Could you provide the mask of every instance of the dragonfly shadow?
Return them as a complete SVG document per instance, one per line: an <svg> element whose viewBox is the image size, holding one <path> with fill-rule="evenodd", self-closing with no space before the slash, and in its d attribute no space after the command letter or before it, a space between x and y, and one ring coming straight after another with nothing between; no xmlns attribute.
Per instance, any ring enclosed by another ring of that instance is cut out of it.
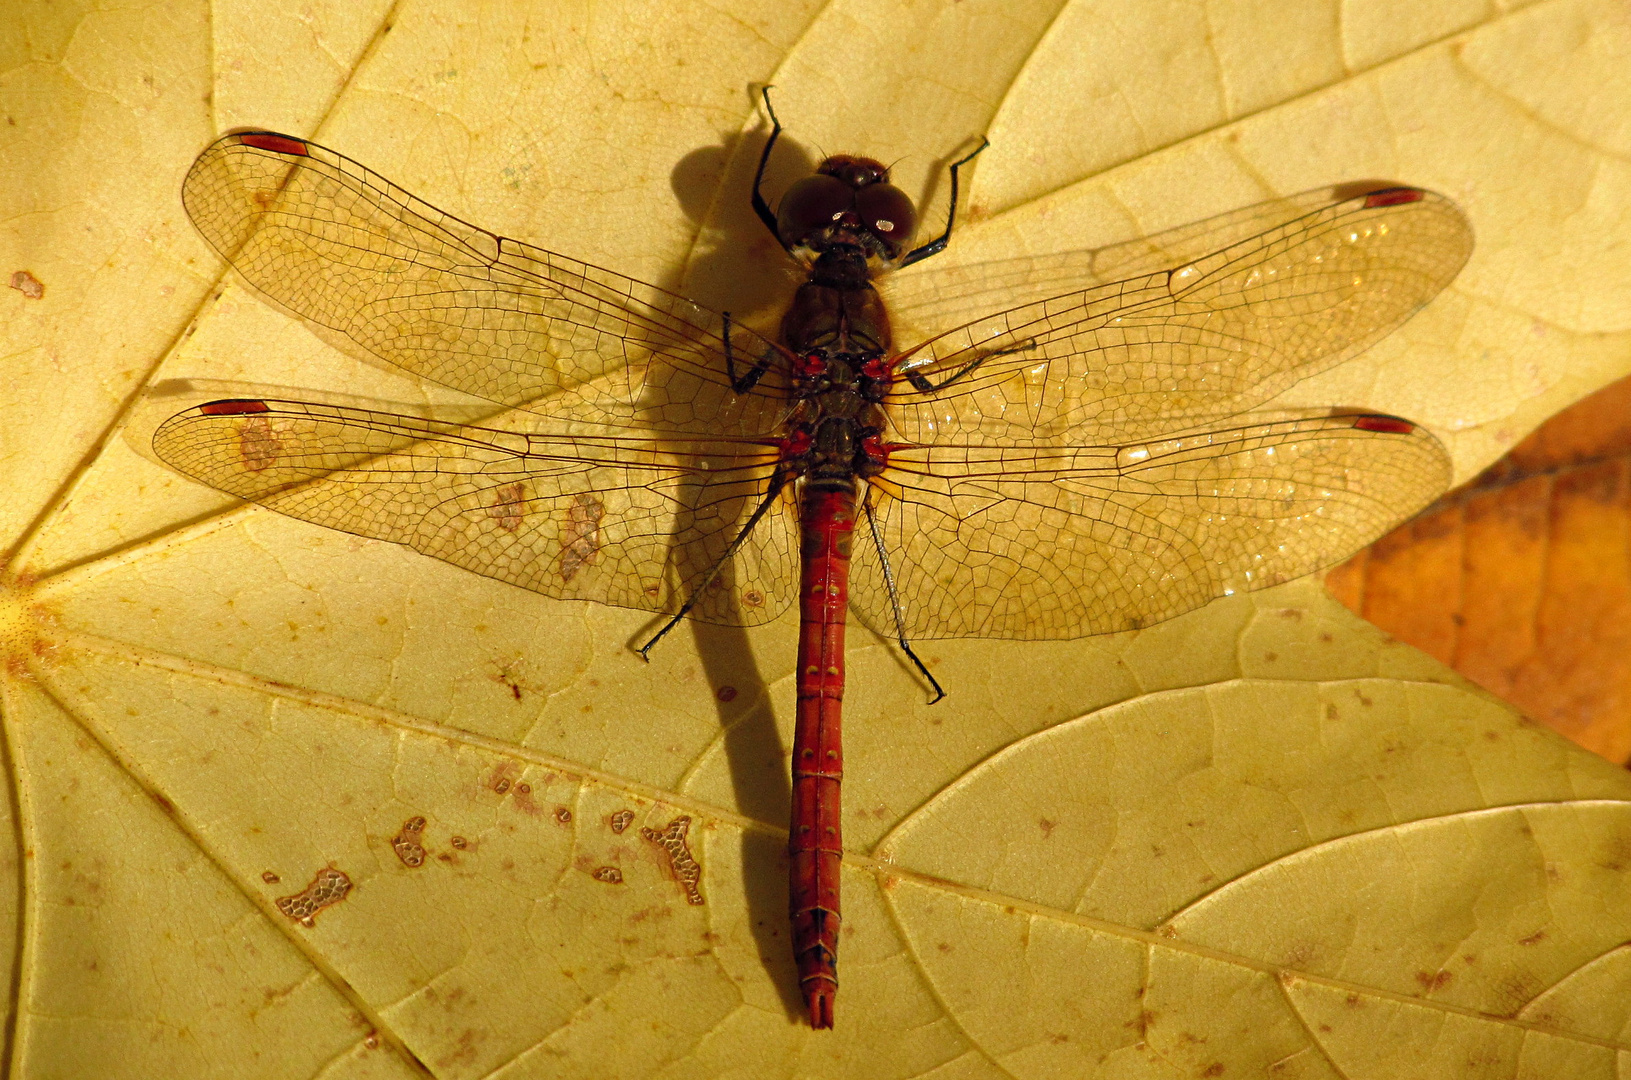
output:
<svg viewBox="0 0 1631 1080"><path fill-rule="evenodd" d="M762 325L783 311L803 276L753 210L751 200L754 177L769 128L746 133L723 133L717 144L697 148L679 161L670 175L673 192L698 231L692 257L662 285L776 337L774 325ZM790 819L791 792L786 753L745 628L721 624L718 611L713 619L692 622L692 631L709 685L716 688L726 756L736 807L753 820L779 824ZM804 1012L787 937L787 854L784 840L751 830L744 836L742 854L743 890L755 943L772 984L778 987L790 1019ZM766 172L763 192L773 207L786 187L813 170L812 155L784 134ZM737 596L736 568L727 564L713 584L723 596ZM684 512L676 524L675 545L682 548L696 523ZM733 527L741 528L754 504L743 501Z"/></svg>
<svg viewBox="0 0 1631 1080"><path fill-rule="evenodd" d="M717 144L698 148L681 159L671 171L671 187L683 210L698 230L691 259L666 286L712 309L731 312L733 317L751 323L759 316L779 315L804 276L755 213L751 203L754 176L769 130L765 127L745 134L722 134ZM815 160L810 152L784 132L767 167L762 191L772 209L790 184L814 171Z"/></svg>
<svg viewBox="0 0 1631 1080"><path fill-rule="evenodd" d="M743 815L758 821L781 823L789 819L791 800L788 760L764 684L748 642L746 631L740 628L693 623L693 632L709 685L717 687L718 711L724 731L724 747L736 806ZM790 1019L804 1012L787 937L787 885L788 863L784 839L749 829L743 836L741 860L742 884L750 927L761 959L771 983L779 989ZM749 699L745 708L732 708L732 703Z"/></svg>

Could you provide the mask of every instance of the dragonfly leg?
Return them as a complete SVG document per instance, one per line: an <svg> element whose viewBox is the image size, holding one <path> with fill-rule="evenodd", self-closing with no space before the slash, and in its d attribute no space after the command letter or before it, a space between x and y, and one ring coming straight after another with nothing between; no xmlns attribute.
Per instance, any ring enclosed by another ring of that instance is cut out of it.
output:
<svg viewBox="0 0 1631 1080"><path fill-rule="evenodd" d="M1008 348L981 353L939 382L932 382L927 378L909 369L902 372L915 389L921 392L930 393L938 391L971 373L990 359L1029 351L1037 347L1036 339L1026 339L1025 341Z"/></svg>
<svg viewBox="0 0 1631 1080"><path fill-rule="evenodd" d="M988 138L982 136L980 145L970 153L949 166L951 201L945 230L939 237L909 252L899 264L904 267L939 253L947 247L953 230L957 206L959 186L959 169L977 156L990 145Z"/></svg>
<svg viewBox="0 0 1631 1080"><path fill-rule="evenodd" d="M731 317L729 312L722 312L722 349L725 358L727 375L736 394L745 394L756 385L768 369L774 353L768 352L762 356L746 371L739 377L736 372L735 355L730 339L731 329Z"/></svg>
<svg viewBox="0 0 1631 1080"><path fill-rule="evenodd" d="M767 84L761 91L763 103L773 125L772 130L763 148L756 173L752 191L752 207L759 218L780 243L780 237L776 216L762 195L761 188L762 182L772 150L782 130L782 126L777 118L770 101L769 92L773 87Z"/></svg>
<svg viewBox="0 0 1631 1080"><path fill-rule="evenodd" d="M773 505L790 477L779 474L772 478L768 493L726 549L712 564L676 614L671 617L645 644L636 650L649 663L649 651L691 611L709 586L739 549L753 529Z"/></svg>
<svg viewBox="0 0 1631 1080"><path fill-rule="evenodd" d="M896 624L898 644L935 691L935 696L928 704L934 704L946 696L944 690L910 646L904 627L904 620L896 585L886 550L873 513L870 492L862 504L869 530L882 567L887 591Z"/></svg>

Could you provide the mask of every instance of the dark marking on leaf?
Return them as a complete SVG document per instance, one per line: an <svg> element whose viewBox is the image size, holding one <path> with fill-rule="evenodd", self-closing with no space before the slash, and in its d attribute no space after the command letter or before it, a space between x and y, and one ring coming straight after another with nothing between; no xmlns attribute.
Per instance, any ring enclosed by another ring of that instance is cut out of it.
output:
<svg viewBox="0 0 1631 1080"><path fill-rule="evenodd" d="M25 298L31 300L42 300L45 290L44 285L27 270L18 270L13 273L10 282L10 287L22 293Z"/></svg>
<svg viewBox="0 0 1631 1080"><path fill-rule="evenodd" d="M303 892L275 899L275 905L284 915L308 927L315 926L315 916L320 910L343 900L352 887L352 883L346 874L332 866L318 871L311 884Z"/></svg>
<svg viewBox="0 0 1631 1080"><path fill-rule="evenodd" d="M487 509L488 516L494 520L500 529L509 532L518 531L526 511L525 489L523 483L518 483L502 486L496 490L494 501Z"/></svg>
<svg viewBox="0 0 1631 1080"><path fill-rule="evenodd" d="M584 493L576 496L567 511L567 521L561 533L562 547L560 575L563 583L570 582L580 569L595 562L600 545L599 524L604 514L604 505L592 495Z"/></svg>
<svg viewBox="0 0 1631 1080"><path fill-rule="evenodd" d="M401 862L411 868L417 868L425 862L426 852L422 844L422 833L427 821L423 816L415 816L404 821L398 833L392 840L393 849Z"/></svg>
<svg viewBox="0 0 1631 1080"><path fill-rule="evenodd" d="M662 831L642 827L641 836L664 850L666 854L675 877L685 890L688 904L701 905L706 902L700 891L700 867L689 850L686 839L691 820L688 815L674 818Z"/></svg>

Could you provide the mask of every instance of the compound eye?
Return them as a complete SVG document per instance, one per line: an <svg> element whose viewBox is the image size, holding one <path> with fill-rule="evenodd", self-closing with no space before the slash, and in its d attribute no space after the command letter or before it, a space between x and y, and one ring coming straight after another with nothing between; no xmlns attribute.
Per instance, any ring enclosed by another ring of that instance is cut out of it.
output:
<svg viewBox="0 0 1631 1080"><path fill-rule="evenodd" d="M813 233L829 225L854 208L856 193L852 187L832 176L817 174L800 179L785 194L778 209L777 230L783 245L790 248L802 243Z"/></svg>
<svg viewBox="0 0 1631 1080"><path fill-rule="evenodd" d="M888 168L873 159L846 155L836 155L826 159L817 167L817 172L836 177L852 188L859 189L888 180Z"/></svg>
<svg viewBox="0 0 1631 1080"><path fill-rule="evenodd" d="M855 198L856 210L864 225L881 240L896 247L906 244L915 232L917 221L916 211L909 197L897 187L887 183L877 183L858 190Z"/></svg>

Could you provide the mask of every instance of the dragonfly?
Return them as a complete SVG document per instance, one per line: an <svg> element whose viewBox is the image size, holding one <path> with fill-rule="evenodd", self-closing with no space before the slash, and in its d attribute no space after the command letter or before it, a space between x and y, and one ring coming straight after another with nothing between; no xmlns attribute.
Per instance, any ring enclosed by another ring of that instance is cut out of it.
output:
<svg viewBox="0 0 1631 1080"><path fill-rule="evenodd" d="M751 190L752 209L803 273L777 328L708 309L665 289L479 228L422 201L345 156L295 136L255 130L224 135L199 156L184 182L183 204L201 234L250 284L277 304L410 374L493 403L485 419L461 423L312 401L242 397L204 402L169 417L154 431L154 453L172 468L221 491L318 525L388 541L552 598L601 602L667 617L641 653L683 618L735 626L761 625L799 607L789 874L793 953L809 1024L831 1028L837 987L845 628L849 614L899 646L938 700L943 691L910 642L938 638L1064 639L1143 628L1229 594L1285 582L1343 558L1426 504L1448 484L1448 455L1431 433L1405 418L1348 408L1264 411L1267 402L1298 381L1356 355L1399 326L1454 279L1471 251L1472 230L1453 202L1422 188L1378 183L1308 192L1199 224L1174 247L1194 255L1108 281L1085 252L902 274L898 302L884 302L884 275L938 255L951 241L965 156L949 166L951 202L941 234L917 247L918 209L877 159L829 156L771 206L761 189L782 125L764 98L772 124ZM930 328L907 348L894 345L891 319Z"/></svg>

